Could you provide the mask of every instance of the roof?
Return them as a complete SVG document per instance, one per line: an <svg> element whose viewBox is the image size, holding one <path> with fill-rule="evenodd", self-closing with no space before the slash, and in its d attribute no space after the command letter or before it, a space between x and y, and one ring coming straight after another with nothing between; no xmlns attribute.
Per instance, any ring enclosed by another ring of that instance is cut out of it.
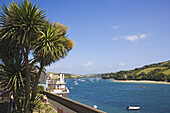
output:
<svg viewBox="0 0 170 113"><path fill-rule="evenodd" d="M50 77L50 79L59 79L59 77L57 76L54 76Z"/></svg>

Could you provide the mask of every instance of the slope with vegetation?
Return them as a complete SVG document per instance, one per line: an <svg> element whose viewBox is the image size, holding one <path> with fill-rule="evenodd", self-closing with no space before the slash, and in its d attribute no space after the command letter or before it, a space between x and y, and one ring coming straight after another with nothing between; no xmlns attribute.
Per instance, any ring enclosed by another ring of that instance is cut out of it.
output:
<svg viewBox="0 0 170 113"><path fill-rule="evenodd" d="M72 79L79 78L83 78L83 76L81 75L72 74L68 73L61 73L64 74L65 75L65 79ZM60 73L48 72L47 71L47 76L49 76L49 74L59 75Z"/></svg>
<svg viewBox="0 0 170 113"><path fill-rule="evenodd" d="M140 68L136 68L132 70L126 71L121 71L114 73L108 73L102 74L102 78L105 79L109 79L113 78L111 79L122 80L145 80L162 81L166 81L170 82L170 61L165 61L167 62L163 62L147 65L146 65Z"/></svg>
<svg viewBox="0 0 170 113"><path fill-rule="evenodd" d="M94 74L80 75L68 73L61 73L63 74L65 75L65 79L75 79L79 78L77 79L82 78L99 78L103 75L101 74ZM47 73L48 77L50 73L51 74L59 75L60 73L48 72Z"/></svg>

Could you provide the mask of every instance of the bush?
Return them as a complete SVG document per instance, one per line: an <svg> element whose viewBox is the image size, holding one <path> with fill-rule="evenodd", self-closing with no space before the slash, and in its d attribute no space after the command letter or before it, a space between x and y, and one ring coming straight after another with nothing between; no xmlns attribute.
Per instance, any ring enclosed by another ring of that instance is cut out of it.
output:
<svg viewBox="0 0 170 113"><path fill-rule="evenodd" d="M44 92L44 86L40 85L38 85L38 86L37 90L38 88L37 93L43 94Z"/></svg>

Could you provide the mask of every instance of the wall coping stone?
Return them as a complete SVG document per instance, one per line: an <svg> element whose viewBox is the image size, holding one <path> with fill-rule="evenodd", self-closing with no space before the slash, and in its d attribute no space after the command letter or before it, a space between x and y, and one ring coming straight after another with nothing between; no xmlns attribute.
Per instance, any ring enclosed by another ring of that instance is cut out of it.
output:
<svg viewBox="0 0 170 113"><path fill-rule="evenodd" d="M83 104L67 98L66 97L62 97L58 95L45 91L44 90L44 94L50 99L52 99L52 100L57 102L63 105L76 112L81 113L106 113L106 112L99 110L89 106Z"/></svg>

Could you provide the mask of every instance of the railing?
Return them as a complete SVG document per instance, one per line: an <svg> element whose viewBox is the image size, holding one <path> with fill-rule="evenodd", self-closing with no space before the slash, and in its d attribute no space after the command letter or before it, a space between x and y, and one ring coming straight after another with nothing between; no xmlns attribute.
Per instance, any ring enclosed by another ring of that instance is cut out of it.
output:
<svg viewBox="0 0 170 113"><path fill-rule="evenodd" d="M46 91L44 91L45 95L50 99L57 102L70 109L78 113L104 113L106 112L93 108L88 106L77 102L67 98L56 95Z"/></svg>

